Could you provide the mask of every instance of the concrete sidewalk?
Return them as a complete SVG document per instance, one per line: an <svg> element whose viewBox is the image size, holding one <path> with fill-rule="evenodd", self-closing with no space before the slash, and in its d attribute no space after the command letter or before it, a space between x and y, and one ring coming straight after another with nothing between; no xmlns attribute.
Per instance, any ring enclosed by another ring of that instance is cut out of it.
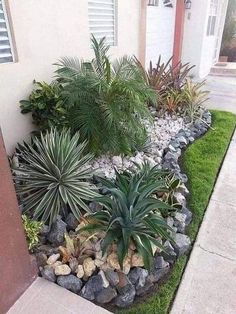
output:
<svg viewBox="0 0 236 314"><path fill-rule="evenodd" d="M26 291L7 313L8 314L109 314L109 312L102 308L97 306L81 297L53 283L41 278L37 278L36 280Z"/></svg>
<svg viewBox="0 0 236 314"><path fill-rule="evenodd" d="M186 269L170 314L236 314L236 132L235 132L217 182L201 227Z"/></svg>
<svg viewBox="0 0 236 314"><path fill-rule="evenodd" d="M234 113L236 113L236 77L226 77L212 76L208 76L206 80L206 90L210 91L210 98L206 106L207 108L233 112Z"/></svg>

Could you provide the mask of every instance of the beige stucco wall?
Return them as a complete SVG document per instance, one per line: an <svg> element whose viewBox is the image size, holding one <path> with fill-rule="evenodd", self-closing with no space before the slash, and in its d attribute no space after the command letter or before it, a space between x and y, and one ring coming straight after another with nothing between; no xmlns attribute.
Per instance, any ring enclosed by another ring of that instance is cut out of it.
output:
<svg viewBox="0 0 236 314"><path fill-rule="evenodd" d="M88 25L88 0L10 0L8 2L14 33L15 42L17 50L18 62L9 64L0 64L0 123L8 153L12 152L16 143L21 141L26 138L32 128L30 116L21 115L19 108L19 100L26 98L32 89L32 79L49 81L52 79L55 68L52 64L56 62L59 57L66 56L77 56L85 58L91 57L89 28ZM134 54L139 55L139 45L141 0L118 0L118 46L111 49L111 54L116 57L126 54L130 55Z"/></svg>

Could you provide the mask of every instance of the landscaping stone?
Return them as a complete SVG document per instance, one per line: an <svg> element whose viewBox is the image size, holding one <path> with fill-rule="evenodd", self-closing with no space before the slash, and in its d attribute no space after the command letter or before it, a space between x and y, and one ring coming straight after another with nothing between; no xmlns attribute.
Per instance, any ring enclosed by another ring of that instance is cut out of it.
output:
<svg viewBox="0 0 236 314"><path fill-rule="evenodd" d="M109 269L105 271L105 275L107 279L110 284L110 285L114 287L115 286L119 283L119 277L117 273L118 272L116 272L112 270Z"/></svg>
<svg viewBox="0 0 236 314"><path fill-rule="evenodd" d="M85 274L84 271L83 266L82 265L78 265L78 267L76 273L78 278L83 278Z"/></svg>
<svg viewBox="0 0 236 314"><path fill-rule="evenodd" d="M67 224L67 228L68 232L70 230L75 230L77 227L79 223L79 222L75 216L71 213L69 213L66 218L65 221L65 223Z"/></svg>
<svg viewBox="0 0 236 314"><path fill-rule="evenodd" d="M164 260L163 256L159 255L156 255L154 258L154 268L158 269L162 269L168 267L169 265L169 263Z"/></svg>
<svg viewBox="0 0 236 314"><path fill-rule="evenodd" d="M63 222L59 216L56 221L52 224L51 229L47 236L48 241L54 245L59 245L63 243L64 241L64 235L66 231L66 224L64 221Z"/></svg>
<svg viewBox="0 0 236 314"><path fill-rule="evenodd" d="M180 209L180 213L184 214L186 217L185 223L187 227L190 223L191 223L193 214L192 213L189 209L183 206L181 210Z"/></svg>
<svg viewBox="0 0 236 314"><path fill-rule="evenodd" d="M101 292L100 291L105 288L103 288L103 281L101 276L99 275L95 275L90 278L84 286L81 291L81 296L91 301L95 299L95 293Z"/></svg>
<svg viewBox="0 0 236 314"><path fill-rule="evenodd" d="M72 258L69 263L69 266L72 272L75 273L78 271L78 260L76 258Z"/></svg>
<svg viewBox="0 0 236 314"><path fill-rule="evenodd" d="M47 256L46 254L42 252L39 252L34 255L36 259L36 261L38 268L40 267L44 267L47 263Z"/></svg>
<svg viewBox="0 0 236 314"><path fill-rule="evenodd" d="M62 276L69 275L71 272L71 270L69 266L65 264L64 265L60 265L56 266L54 270L56 275L58 276Z"/></svg>
<svg viewBox="0 0 236 314"><path fill-rule="evenodd" d="M154 285L152 281L151 282L150 278L147 278L145 282L145 285L142 287L137 288L136 291L136 295L139 296L143 296L149 292Z"/></svg>
<svg viewBox="0 0 236 314"><path fill-rule="evenodd" d="M174 248L169 241L167 241L164 243L164 247L165 251L162 251L161 254L163 256L164 260L171 264L172 264L176 261L177 257L177 255L174 249Z"/></svg>
<svg viewBox="0 0 236 314"><path fill-rule="evenodd" d="M100 303L101 304L105 304L111 302L117 295L117 293L115 289L109 286L110 287L104 288L96 294L95 298L96 302Z"/></svg>
<svg viewBox="0 0 236 314"><path fill-rule="evenodd" d="M135 288L126 276L125 279L125 284L121 286L119 285L116 287L119 293L119 295L115 298L114 303L119 307L124 308L129 306L133 303L136 293Z"/></svg>
<svg viewBox="0 0 236 314"><path fill-rule="evenodd" d="M82 287L82 281L80 279L73 275L68 275L66 276L58 276L57 280L57 284L73 292L78 294L80 291Z"/></svg>
<svg viewBox="0 0 236 314"><path fill-rule="evenodd" d="M54 264L60 257L60 254L58 253L56 254L54 254L50 256L47 260L47 264L50 265Z"/></svg>
<svg viewBox="0 0 236 314"><path fill-rule="evenodd" d="M162 278L169 272L170 268L169 266L166 267L161 269L155 268L154 268L151 270L149 275L148 278L152 283L156 283L157 282Z"/></svg>
<svg viewBox="0 0 236 314"><path fill-rule="evenodd" d="M190 238L187 235L179 233L176 233L173 238L173 246L178 256L181 256L185 254L190 250L191 244Z"/></svg>
<svg viewBox="0 0 236 314"><path fill-rule="evenodd" d="M96 267L95 263L93 259L89 257L90 258L86 258L83 263L84 274L86 277L90 277L93 273L95 271Z"/></svg>
<svg viewBox="0 0 236 314"><path fill-rule="evenodd" d="M148 277L148 271L145 269L138 267L136 267L131 270L128 276L129 279L131 283L135 286L136 290L144 287L146 282L146 278Z"/></svg>
<svg viewBox="0 0 236 314"><path fill-rule="evenodd" d="M49 266L45 266L44 268L41 268L40 272L42 277L47 280L53 282L57 281L56 280L56 276L54 272L54 269L53 268Z"/></svg>

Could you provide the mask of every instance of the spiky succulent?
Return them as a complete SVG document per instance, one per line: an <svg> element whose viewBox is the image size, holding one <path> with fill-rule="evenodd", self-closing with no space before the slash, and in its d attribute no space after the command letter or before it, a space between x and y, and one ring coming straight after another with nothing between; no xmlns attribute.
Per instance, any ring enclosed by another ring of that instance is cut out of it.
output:
<svg viewBox="0 0 236 314"><path fill-rule="evenodd" d="M97 196L95 189L88 181L92 176L91 170L86 167L87 162L91 160L92 155L82 155L87 143L79 143L79 132L71 136L70 131L65 129L60 132L53 128L45 134L41 133L40 137L34 137L31 144L27 144L19 145L18 151L19 155L19 166L15 172L15 176L16 190L23 208L23 211L31 213L34 219L39 219L50 224L54 221L59 213L63 215L69 209L78 219L81 213L81 209L88 211L90 210L84 201L90 200Z"/></svg>
<svg viewBox="0 0 236 314"><path fill-rule="evenodd" d="M116 181L106 180L101 181L111 194L98 198L98 200L106 209L87 216L89 223L83 230L92 231L90 232L104 231L106 234L102 244L103 253L105 253L113 242L117 243L118 249L117 251L119 263L122 268L123 262L128 253L130 242L134 243L139 253L143 257L144 263L146 268L150 268L153 258L153 254L152 245L162 248L160 238L165 239L170 238L168 231L169 228L161 214L160 210L169 210L171 206L153 196L154 192L165 190L165 183L163 179L159 178L155 182L146 180L145 171L141 173L138 170L136 174L117 173Z"/></svg>

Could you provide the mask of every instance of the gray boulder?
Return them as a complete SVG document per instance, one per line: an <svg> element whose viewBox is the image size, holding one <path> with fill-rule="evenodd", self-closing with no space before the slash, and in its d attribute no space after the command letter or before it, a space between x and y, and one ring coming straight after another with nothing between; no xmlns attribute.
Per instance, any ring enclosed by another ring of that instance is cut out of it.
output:
<svg viewBox="0 0 236 314"><path fill-rule="evenodd" d="M146 282L146 278L148 277L148 271L145 269L138 267L134 268L133 268L128 275L128 277L130 281L135 287L137 289L144 287Z"/></svg>
<svg viewBox="0 0 236 314"><path fill-rule="evenodd" d="M48 241L54 245L57 246L63 243L64 241L64 235L66 231L66 224L64 221L63 222L59 216L56 221L52 224L51 229L47 236Z"/></svg>
<svg viewBox="0 0 236 314"><path fill-rule="evenodd" d="M117 295L117 293L115 289L109 286L110 287L104 288L96 294L95 299L98 303L105 304L111 302Z"/></svg>
<svg viewBox="0 0 236 314"><path fill-rule="evenodd" d="M118 289L119 293L119 295L115 298L114 302L116 306L123 308L127 307L133 304L133 303L136 293L134 286L129 282L123 287Z"/></svg>
<svg viewBox="0 0 236 314"><path fill-rule="evenodd" d="M40 268L40 272L42 277L47 280L53 282L57 281L56 280L56 276L54 272L54 269L50 266L45 266L44 268Z"/></svg>
<svg viewBox="0 0 236 314"><path fill-rule="evenodd" d="M82 287L82 281L77 277L73 275L69 275L65 276L58 276L57 280L57 284L69 290L70 291L78 294L80 291Z"/></svg>
<svg viewBox="0 0 236 314"><path fill-rule="evenodd" d="M93 300L95 299L95 294L99 292L103 289L103 280L101 276L100 275L96 275L91 277L90 278L84 286L81 291L81 293L80 295L88 300L92 301Z"/></svg>
<svg viewBox="0 0 236 314"><path fill-rule="evenodd" d="M177 257L177 255L174 249L174 248L169 241L167 241L164 243L164 247L165 251L163 251L162 250L161 255L164 259L166 261L170 264L172 264L176 261Z"/></svg>
<svg viewBox="0 0 236 314"><path fill-rule="evenodd" d="M179 233L176 233L173 238L173 246L178 256L183 256L183 255L188 253L191 247L191 243L190 239L187 235Z"/></svg>
<svg viewBox="0 0 236 314"><path fill-rule="evenodd" d="M118 272L116 272L112 270L109 269L105 271L105 276L111 286L113 287L117 285L118 285L119 281L119 277L117 273Z"/></svg>
<svg viewBox="0 0 236 314"><path fill-rule="evenodd" d="M77 227L79 223L79 222L75 216L71 213L69 213L65 220L65 222L67 225L67 230L75 230Z"/></svg>

